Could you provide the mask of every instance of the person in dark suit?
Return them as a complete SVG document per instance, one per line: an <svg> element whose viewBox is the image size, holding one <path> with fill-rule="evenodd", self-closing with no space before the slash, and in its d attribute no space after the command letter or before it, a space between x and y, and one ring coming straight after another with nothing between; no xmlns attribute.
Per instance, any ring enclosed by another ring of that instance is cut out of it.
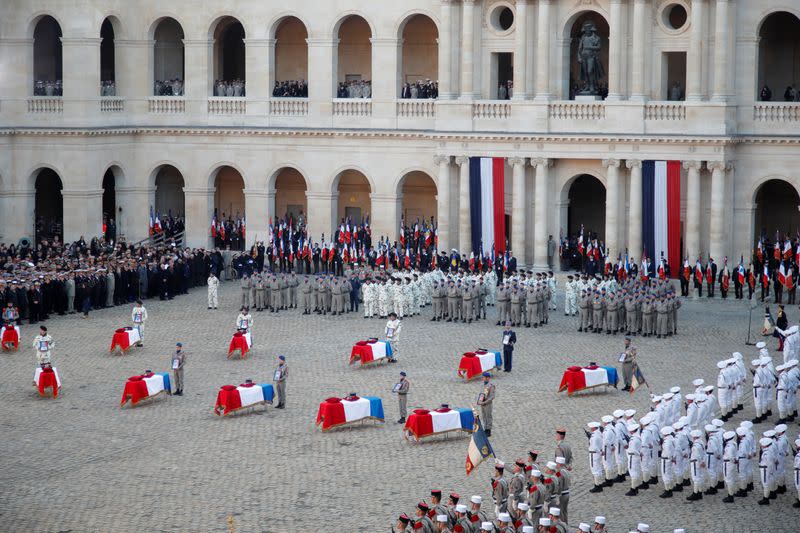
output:
<svg viewBox="0 0 800 533"><path fill-rule="evenodd" d="M350 285L351 289L350 293L350 311L353 312L353 311L358 312L359 294L361 286L361 282L357 275L353 275L350 280Z"/></svg>
<svg viewBox="0 0 800 533"><path fill-rule="evenodd" d="M512 368L514 346L517 340L515 332L512 330L510 321L506 321L504 330L502 334L503 356L504 372L511 372Z"/></svg>

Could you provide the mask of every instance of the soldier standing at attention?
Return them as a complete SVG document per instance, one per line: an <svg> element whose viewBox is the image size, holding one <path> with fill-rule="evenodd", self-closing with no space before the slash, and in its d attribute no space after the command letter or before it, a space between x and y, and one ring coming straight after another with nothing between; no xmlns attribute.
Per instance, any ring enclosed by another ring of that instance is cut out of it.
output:
<svg viewBox="0 0 800 533"><path fill-rule="evenodd" d="M277 404L274 408L281 409L285 408L286 392L286 379L288 375L288 368L285 362L285 356L281 354L278 358L278 366L274 373L273 380L275 383L275 388L277 399Z"/></svg>
<svg viewBox="0 0 800 533"><path fill-rule="evenodd" d="M218 291L219 279L215 275L213 271L211 271L207 280L207 285L208 289L207 299L208 309L217 309L218 305Z"/></svg>
<svg viewBox="0 0 800 533"><path fill-rule="evenodd" d="M388 317L389 319L386 324L385 329L385 334L391 349L392 354L389 358L389 363L396 363L399 351L398 345L399 335L402 325L395 312L391 312Z"/></svg>
<svg viewBox="0 0 800 533"><path fill-rule="evenodd" d="M250 305L249 297L251 284L247 274L243 273L240 285L241 289L241 306L245 306L249 307Z"/></svg>
<svg viewBox="0 0 800 533"><path fill-rule="evenodd" d="M35 351L37 360L37 364L42 365L51 364L51 351L55 344L51 336L47 332L47 326L41 326L39 335L36 336L33 340L33 347Z"/></svg>
<svg viewBox="0 0 800 533"><path fill-rule="evenodd" d="M406 379L407 373L401 370L400 375L400 379L398 383L396 383L392 391L398 393L398 397L400 418L396 423L405 423L407 414L407 397L410 387L410 382Z"/></svg>
<svg viewBox="0 0 800 533"><path fill-rule="evenodd" d="M141 300L136 300L136 304L132 311L132 317L133 327L138 330L140 339L136 346L142 347L143 343L144 323L148 317L147 312L143 305Z"/></svg>
<svg viewBox="0 0 800 533"><path fill-rule="evenodd" d="M176 350L172 360L172 367L176 390L174 395L182 396L184 383L183 380L183 371L186 361L186 354L182 350L182 343L179 341L176 345Z"/></svg>
<svg viewBox="0 0 800 533"><path fill-rule="evenodd" d="M562 426L555 428L555 436L556 446L554 455L556 459L559 457L563 457L565 461L564 466L567 470L572 470L572 465L573 455L571 450L571 446L565 441L566 432L566 428Z"/></svg>
<svg viewBox="0 0 800 533"><path fill-rule="evenodd" d="M505 325L505 328L502 334L503 354L504 372L511 372L512 368L512 362L514 346L516 342L516 334L511 328L511 324L508 320Z"/></svg>
<svg viewBox="0 0 800 533"><path fill-rule="evenodd" d="M265 306L265 289L268 285L268 279L266 279L266 276L256 275L255 288L255 300L254 304L258 312L262 311Z"/></svg>
<svg viewBox="0 0 800 533"><path fill-rule="evenodd" d="M310 282L309 276L304 276L303 282L300 289L302 294L303 308L303 315L307 315L311 314L313 293L314 292L314 288Z"/></svg>
<svg viewBox="0 0 800 533"><path fill-rule="evenodd" d="M633 368L637 354L636 348L632 346L630 337L625 337L624 342L624 350L622 360L622 365L623 377L625 384L623 391L629 391L631 387L631 383L633 372Z"/></svg>
<svg viewBox="0 0 800 533"><path fill-rule="evenodd" d="M449 287L447 293L448 313L448 317L447 322L458 321L458 307L459 291L452 280L449 283Z"/></svg>
<svg viewBox="0 0 800 533"><path fill-rule="evenodd" d="M488 372L483 372L483 389L478 398L477 403L481 408L481 415L483 419L483 425L487 436L491 436L492 424L492 416L493 402L496 393L495 386L491 381L491 374Z"/></svg>

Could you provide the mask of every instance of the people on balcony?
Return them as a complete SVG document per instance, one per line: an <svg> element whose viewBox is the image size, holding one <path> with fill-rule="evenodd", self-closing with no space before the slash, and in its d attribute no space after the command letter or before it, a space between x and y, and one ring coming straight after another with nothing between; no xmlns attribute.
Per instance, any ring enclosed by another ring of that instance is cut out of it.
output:
<svg viewBox="0 0 800 533"><path fill-rule="evenodd" d="M362 99L371 98L371 80L351 80L351 81L339 83L339 86L337 92L337 98L350 99Z"/></svg>
<svg viewBox="0 0 800 533"><path fill-rule="evenodd" d="M438 81L428 80L419 80L413 83L405 83L401 92L401 99L434 99L438 98Z"/></svg>
<svg viewBox="0 0 800 533"><path fill-rule="evenodd" d="M787 102L791 102L800 101L800 94L795 88L793 84L786 87L784 94L784 100Z"/></svg>
<svg viewBox="0 0 800 533"><path fill-rule="evenodd" d="M765 84L762 88L760 93L759 98L762 101L768 102L771 101L772 97L772 92L770 88Z"/></svg>
<svg viewBox="0 0 800 533"><path fill-rule="evenodd" d="M214 84L214 97L245 97L245 80L235 79L233 80L216 80Z"/></svg>
<svg viewBox="0 0 800 533"><path fill-rule="evenodd" d="M116 89L114 80L106 80L101 83L101 96L105 97L110 96L116 96Z"/></svg>
<svg viewBox="0 0 800 533"><path fill-rule="evenodd" d="M304 98L308 97L308 85L305 79L299 80L276 81L273 89L272 96L275 97L281 97Z"/></svg>
<svg viewBox="0 0 800 533"><path fill-rule="evenodd" d="M62 96L63 94L62 80L37 80L34 82L33 93L34 96Z"/></svg>
<svg viewBox="0 0 800 533"><path fill-rule="evenodd" d="M181 78L176 78L171 80L156 80L154 84L154 96L184 96L184 82Z"/></svg>

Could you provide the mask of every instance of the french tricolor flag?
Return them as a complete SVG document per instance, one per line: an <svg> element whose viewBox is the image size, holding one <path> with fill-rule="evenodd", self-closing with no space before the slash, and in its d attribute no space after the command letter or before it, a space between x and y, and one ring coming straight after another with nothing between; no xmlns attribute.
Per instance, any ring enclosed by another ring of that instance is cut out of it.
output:
<svg viewBox="0 0 800 533"><path fill-rule="evenodd" d="M472 252L477 255L481 249L481 244L487 250L492 248L501 253L505 251L505 219L504 196L504 176L505 158L471 157L469 182L470 194L471 238Z"/></svg>
<svg viewBox="0 0 800 533"><path fill-rule="evenodd" d="M645 257L660 258L662 253L671 264L676 265L681 261L680 237L680 197L681 163L677 161L644 161L642 169L642 233L644 252ZM672 269L672 275L677 276L677 269Z"/></svg>

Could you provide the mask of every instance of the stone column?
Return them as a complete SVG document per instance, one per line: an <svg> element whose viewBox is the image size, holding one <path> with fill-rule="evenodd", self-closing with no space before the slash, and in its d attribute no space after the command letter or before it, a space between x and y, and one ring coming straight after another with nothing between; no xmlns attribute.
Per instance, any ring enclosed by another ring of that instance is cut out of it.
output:
<svg viewBox="0 0 800 533"><path fill-rule="evenodd" d="M469 156L459 156L454 160L459 166L459 239L458 241L459 253L468 253L471 249L470 201L469 174Z"/></svg>
<svg viewBox="0 0 800 533"><path fill-rule="evenodd" d="M475 4L476 0L463 0L462 33L462 47L461 51L462 55L461 82L461 98L467 100L471 100L475 97L474 90L474 74L473 70L474 56L474 20Z"/></svg>
<svg viewBox="0 0 800 533"><path fill-rule="evenodd" d="M692 0L691 19L690 52L687 56L687 82L686 101L701 101L705 98L702 81L703 54L705 54L704 39L705 7L705 0Z"/></svg>
<svg viewBox="0 0 800 533"><path fill-rule="evenodd" d="M380 217L370 216L370 223L374 236L386 235L393 241L399 238L399 224L402 207L402 195L392 194L386 194L370 193L371 207L371 213L380 213Z"/></svg>
<svg viewBox="0 0 800 533"><path fill-rule="evenodd" d="M533 264L536 269L547 269L548 265L547 256L547 226L548 204L551 201L548 195L549 185L549 169L552 165L552 160L545 158L536 158L531 160L532 165L536 168L535 185L535 206L534 217L535 221L534 230L534 251Z"/></svg>
<svg viewBox="0 0 800 533"><path fill-rule="evenodd" d="M254 117L264 117L268 112L266 102L271 94L272 87L270 73L274 65L274 39L257 39L245 39L245 61L247 105L247 114Z"/></svg>
<svg viewBox="0 0 800 533"><path fill-rule="evenodd" d="M527 99L528 88L526 83L528 62L527 59L527 42L528 38L527 27L527 14L528 0L516 0L515 33L515 46L513 70L513 100L523 100Z"/></svg>
<svg viewBox="0 0 800 533"><path fill-rule="evenodd" d="M134 116L147 113L147 98L153 96L154 90L153 67L153 58L154 40L115 40L115 75L116 95L126 97L125 112L130 116Z"/></svg>
<svg viewBox="0 0 800 533"><path fill-rule="evenodd" d="M63 205L63 224L64 242L70 242L78 240L81 235L87 242L93 237L101 235L102 231L102 189L62 189Z"/></svg>
<svg viewBox="0 0 800 533"><path fill-rule="evenodd" d="M320 239L321 235L325 235L327 240L330 241L332 233L332 229L335 227L336 209L339 193L317 192L307 191L306 196L307 200L308 226L309 235L315 240ZM378 235L373 229L373 234Z"/></svg>
<svg viewBox="0 0 800 533"><path fill-rule="evenodd" d="M266 241L268 237L268 224L267 189L255 189L245 188L243 191L245 198L245 204L246 220L247 224L245 238L247 249L257 241Z"/></svg>
<svg viewBox="0 0 800 533"><path fill-rule="evenodd" d="M537 27L536 68L536 91L535 100L540 101L547 101L551 98L549 81L550 59L550 9L552 0L539 0Z"/></svg>
<svg viewBox="0 0 800 533"><path fill-rule="evenodd" d="M184 92L186 99L186 108L187 114L197 116L207 116L207 99L213 94L211 90L213 81L209 78L209 70L213 56L214 40L192 40L184 39L184 71L185 75Z"/></svg>
<svg viewBox="0 0 800 533"><path fill-rule="evenodd" d="M395 127L396 108L395 101L399 95L399 62L400 51L398 47L401 41L394 38L374 38L370 39L372 51L372 91L371 95L372 105L373 127Z"/></svg>
<svg viewBox="0 0 800 533"><path fill-rule="evenodd" d="M611 0L610 7L610 21L609 54L608 77L608 95L607 100L622 100L621 77L621 73L622 49L624 40L623 17L622 0Z"/></svg>
<svg viewBox="0 0 800 533"><path fill-rule="evenodd" d="M25 98L33 95L34 82L33 77L33 39L0 38L0 89L7 98Z"/></svg>
<svg viewBox="0 0 800 533"><path fill-rule="evenodd" d="M712 96L712 100L720 102L726 102L729 93L728 86L728 67L729 63L728 58L728 36L731 31L729 27L729 0L716 0L715 30L714 37L714 87Z"/></svg>
<svg viewBox="0 0 800 533"><path fill-rule="evenodd" d="M508 160L513 169L512 198L512 210L511 217L512 229L511 249L514 255L517 259L519 265L527 265L525 249L526 236L525 229L527 224L526 219L526 206L527 202L526 191L526 158L515 157Z"/></svg>
<svg viewBox="0 0 800 533"><path fill-rule="evenodd" d="M452 26L453 0L441 0L441 18L438 43L439 87L439 99L446 100L454 99L454 92L452 82ZM440 231L440 240L441 238L441 229Z"/></svg>
<svg viewBox="0 0 800 533"><path fill-rule="evenodd" d="M332 99L335 95L338 84L337 62L338 38L326 37L328 38L309 38L305 40L308 46L308 68L309 76L308 83L310 114L317 116L330 116L332 109Z"/></svg>
<svg viewBox="0 0 800 533"><path fill-rule="evenodd" d="M606 208L605 212L606 216L605 238L606 252L610 257L616 257L620 252L618 237L619 235L619 203L620 191L619 176L620 160L616 159L607 159L603 161L603 166L607 168L607 185Z"/></svg>
<svg viewBox="0 0 800 533"><path fill-rule="evenodd" d="M711 181L711 198L710 235L710 253L716 262L721 262L724 255L725 243L724 227L725 191L725 184L726 174L730 167L723 161L714 161L707 164L712 172Z"/></svg>
<svg viewBox="0 0 800 533"><path fill-rule="evenodd" d="M628 255L638 258L642 255L642 163L640 160L626 160L626 166L630 171L630 204L628 220L629 226Z"/></svg>
<svg viewBox="0 0 800 533"><path fill-rule="evenodd" d="M439 155L435 157L435 164L439 167L437 194L437 222L439 245L440 250L450 251L450 174L451 168L450 164L451 158L447 155Z"/></svg>
<svg viewBox="0 0 800 533"><path fill-rule="evenodd" d="M631 73L632 85L631 98L634 100L646 100L645 77L645 30L648 24L645 0L634 0L633 22L632 26L633 30L633 56Z"/></svg>
<svg viewBox="0 0 800 533"><path fill-rule="evenodd" d="M686 204L685 247L685 255L690 258L690 264L700 253L700 205L701 197L700 177L701 161L684 161L683 168L688 170L687 179Z"/></svg>
<svg viewBox="0 0 800 533"><path fill-rule="evenodd" d="M86 117L97 116L99 111L100 85L100 38L79 38L61 38L62 43L64 112L66 118L76 120L85 123Z"/></svg>
<svg viewBox="0 0 800 533"><path fill-rule="evenodd" d="M190 188L184 187L185 209L185 236L186 246L193 247L209 247L211 243L210 230L210 226L213 215L214 199L215 189L206 187Z"/></svg>
<svg viewBox="0 0 800 533"><path fill-rule="evenodd" d="M155 188L145 187L119 187L115 189L117 204L123 210L117 213L117 232L118 236L124 235L127 242L137 242L146 238L149 233L149 206L152 205L151 198L155 192Z"/></svg>

